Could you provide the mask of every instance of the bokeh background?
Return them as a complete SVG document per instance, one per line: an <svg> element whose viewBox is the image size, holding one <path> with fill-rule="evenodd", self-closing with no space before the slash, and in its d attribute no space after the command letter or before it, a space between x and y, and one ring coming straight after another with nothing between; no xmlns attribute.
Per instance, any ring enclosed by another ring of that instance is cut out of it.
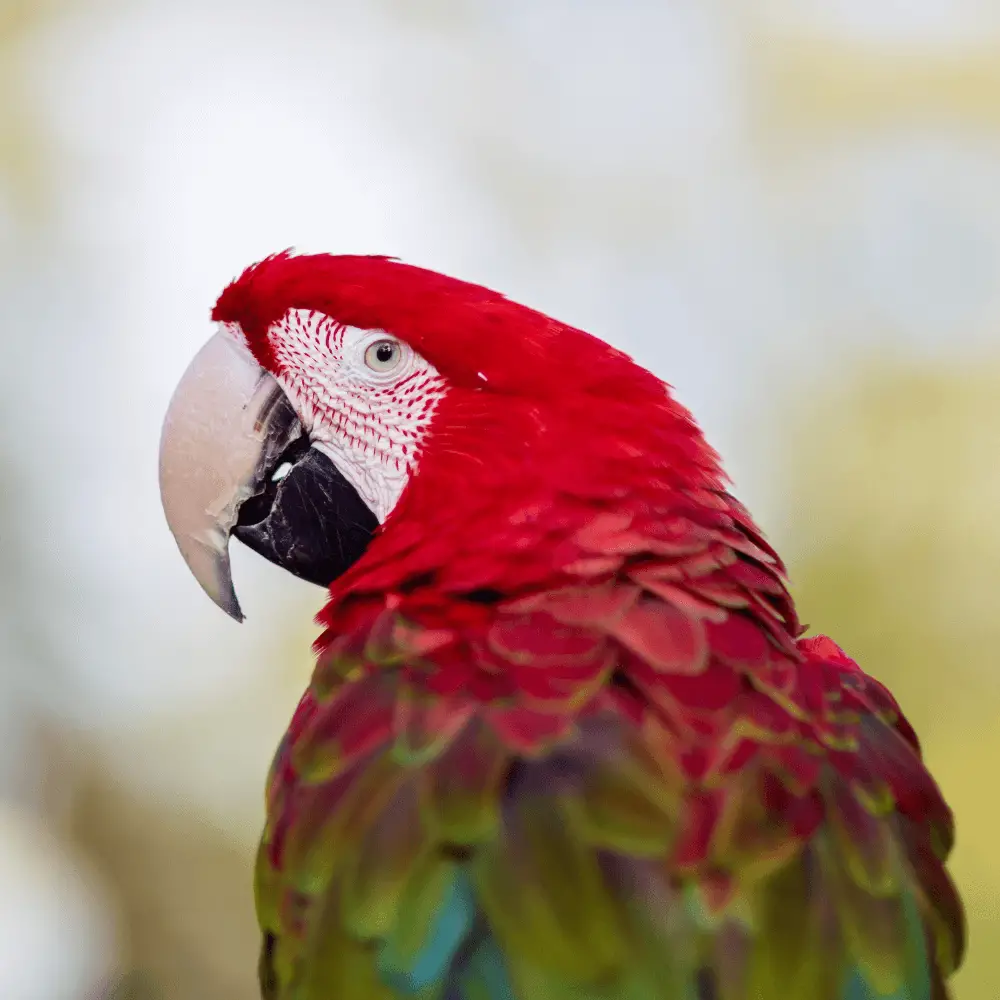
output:
<svg viewBox="0 0 1000 1000"><path fill-rule="evenodd" d="M0 993L7 1000L241 1000L255 996L250 861L261 819L264 770L310 669L311 621L323 595L238 550L235 570L248 620L240 629L213 608L188 576L160 514L155 468L160 418L183 367L210 332L207 313L219 289L247 263L279 248L387 253L486 283L614 341L673 383L724 455L742 496L789 559L804 619L834 636L895 691L925 739L927 755L957 813L960 836L953 867L969 905L972 949L954 990L957 1000L1000 997L1000 588L1000 5L994 0L281 0L0 0Z"/></svg>

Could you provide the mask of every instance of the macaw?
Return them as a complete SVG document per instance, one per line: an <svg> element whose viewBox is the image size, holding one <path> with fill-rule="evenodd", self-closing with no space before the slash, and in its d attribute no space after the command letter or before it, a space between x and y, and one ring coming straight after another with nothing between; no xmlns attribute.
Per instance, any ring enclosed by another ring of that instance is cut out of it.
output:
<svg viewBox="0 0 1000 1000"><path fill-rule="evenodd" d="M169 407L161 440L160 481L167 520L187 564L210 598L239 621L227 547L232 536L289 571L328 589L314 672L273 761L255 879L261 995L268 1000L943 1000L964 948L964 910L944 865L953 843L953 817L922 761L918 740L890 693L826 636L804 636L780 559L728 487L719 459L668 385L607 343L485 288L383 257L282 254L251 266L224 290L211 313L218 328L184 375Z"/></svg>

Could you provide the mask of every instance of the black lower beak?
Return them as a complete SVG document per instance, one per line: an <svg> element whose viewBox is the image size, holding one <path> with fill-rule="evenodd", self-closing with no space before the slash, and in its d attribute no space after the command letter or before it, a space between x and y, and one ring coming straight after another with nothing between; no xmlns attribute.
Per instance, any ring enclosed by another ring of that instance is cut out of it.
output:
<svg viewBox="0 0 1000 1000"><path fill-rule="evenodd" d="M263 490L242 503L232 534L258 554L304 580L326 587L362 556L378 524L376 517L331 461L310 445L307 436L301 435L275 462L263 479ZM287 473L278 476L289 465Z"/></svg>

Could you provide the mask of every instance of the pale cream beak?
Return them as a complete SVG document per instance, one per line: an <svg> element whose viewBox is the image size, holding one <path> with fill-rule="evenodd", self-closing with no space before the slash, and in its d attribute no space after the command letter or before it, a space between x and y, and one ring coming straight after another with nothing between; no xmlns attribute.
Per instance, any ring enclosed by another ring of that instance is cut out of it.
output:
<svg viewBox="0 0 1000 1000"><path fill-rule="evenodd" d="M238 622L244 620L230 575L229 540L243 503L260 490L264 477L280 454L303 433L301 425L276 380L258 365L248 349L222 328L202 348L188 367L172 397L162 430L159 458L159 477L162 502L168 525L190 570L211 599Z"/></svg>

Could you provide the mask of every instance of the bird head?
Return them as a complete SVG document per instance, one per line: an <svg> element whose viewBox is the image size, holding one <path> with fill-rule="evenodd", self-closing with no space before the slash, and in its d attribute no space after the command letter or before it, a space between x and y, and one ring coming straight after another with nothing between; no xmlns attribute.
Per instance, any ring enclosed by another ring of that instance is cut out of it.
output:
<svg viewBox="0 0 1000 1000"><path fill-rule="evenodd" d="M623 495L642 483L661 482L664 489L719 481L717 459L666 385L609 344L485 288L383 257L285 254L254 264L224 290L211 315L218 328L182 376L167 413L160 448L161 496L169 525L192 572L211 598L238 621L242 616L231 578L228 548L231 535L301 578L327 587L363 558L374 538L395 536L398 550L448 538L454 550L491 543L488 533L531 510L563 511L562 521L593 515L592 501Z"/></svg>

